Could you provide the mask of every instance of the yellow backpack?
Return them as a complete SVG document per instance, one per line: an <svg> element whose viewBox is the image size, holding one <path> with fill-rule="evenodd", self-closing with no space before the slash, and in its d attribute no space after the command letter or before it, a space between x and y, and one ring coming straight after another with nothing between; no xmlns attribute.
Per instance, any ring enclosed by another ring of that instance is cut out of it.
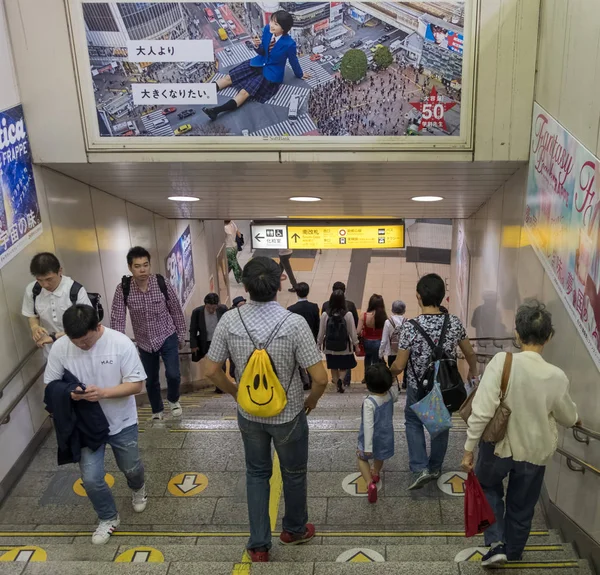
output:
<svg viewBox="0 0 600 575"><path fill-rule="evenodd" d="M287 392L283 387L278 377L276 369L267 349L274 339L287 319L292 315L291 311L275 328L264 346L257 345L245 324L240 309L238 308L239 317L255 349L250 356L239 382L237 398L238 403L243 410L250 415L265 418L275 417L283 411L287 404Z"/></svg>

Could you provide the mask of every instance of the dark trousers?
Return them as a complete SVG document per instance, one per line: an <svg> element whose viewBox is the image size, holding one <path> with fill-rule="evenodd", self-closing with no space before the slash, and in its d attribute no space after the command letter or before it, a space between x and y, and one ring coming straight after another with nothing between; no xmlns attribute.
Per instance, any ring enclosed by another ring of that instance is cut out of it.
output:
<svg viewBox="0 0 600 575"><path fill-rule="evenodd" d="M164 409L164 405L161 393L159 376L160 358L162 357L165 367L165 371L167 382L167 398L169 402L174 403L179 401L180 393L180 371L178 337L176 332L167 338L159 350L155 352L148 352L141 349L139 351L142 363L147 376L146 383L147 394L152 408L152 413L161 413Z"/></svg>
<svg viewBox="0 0 600 575"><path fill-rule="evenodd" d="M506 546L507 558L511 561L517 561L521 558L530 533L536 505L540 496L546 467L524 462L517 462L510 458L500 458L494 455L494 444L481 442L475 472L488 501L493 509L497 521L484 532L485 545L503 542ZM506 495L506 507L504 500L505 495L503 481L508 475L509 479Z"/></svg>
<svg viewBox="0 0 600 575"><path fill-rule="evenodd" d="M296 279L293 272L290 261L291 254L287 255L283 255L279 256L280 262L284 269L293 288L295 288L297 283Z"/></svg>

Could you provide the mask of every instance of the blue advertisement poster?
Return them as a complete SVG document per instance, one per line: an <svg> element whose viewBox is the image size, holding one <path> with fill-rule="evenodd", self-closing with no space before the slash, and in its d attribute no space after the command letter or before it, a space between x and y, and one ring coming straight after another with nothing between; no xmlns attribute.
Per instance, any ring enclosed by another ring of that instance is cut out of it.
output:
<svg viewBox="0 0 600 575"><path fill-rule="evenodd" d="M0 112L0 190L1 194L0 211L0 269L27 245L42 233L42 225L38 200L33 174L30 147L27 135L22 106L20 105Z"/></svg>
<svg viewBox="0 0 600 575"><path fill-rule="evenodd" d="M171 284L177 294L182 307L184 307L192 294L195 286L195 282L192 251L192 245L189 225L177 241L166 259L166 267L167 279Z"/></svg>

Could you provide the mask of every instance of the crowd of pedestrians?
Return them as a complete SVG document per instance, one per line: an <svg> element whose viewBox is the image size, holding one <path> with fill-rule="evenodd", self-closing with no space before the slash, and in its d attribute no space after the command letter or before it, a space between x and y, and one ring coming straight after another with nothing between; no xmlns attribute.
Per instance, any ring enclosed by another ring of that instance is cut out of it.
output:
<svg viewBox="0 0 600 575"><path fill-rule="evenodd" d="M308 414L317 407L329 381L322 354L338 392L346 391L345 375L357 366L356 354L365 355L365 392L356 447L357 465L368 487L368 501L375 504L383 465L395 455L393 410L402 393L396 377L402 375L407 391L404 409L410 472L414 474L408 490L418 490L441 476L448 445L448 431L436 434L427 443L424 424L412 408L420 399L433 345L439 345L448 360L456 361L458 347L469 365L469 379L477 379L477 360L461 321L442 307L446 284L436 273L423 276L415 286L420 313L415 319L405 319L406 305L400 300L393 302L389 317L382 296L374 294L362 316L345 296L345 285L337 281L330 298L321 308L309 301L310 287L302 281L296 284L297 303L286 310L276 302L282 283L282 265L269 257L255 257L243 268L240 279L250 299L236 297L230 310L220 304L218 294L210 293L192 315L189 338L195 360L203 359L205 376L221 391L238 400L238 422L245 450L250 536L247 547L252 562L268 562L271 543L269 496L273 444L281 465L285 511L280 541L287 546L306 543L316 535L307 512ZM167 383L167 401L172 417L181 417L179 355L187 331L179 299L161 275L152 273L150 252L136 246L127 253L128 274L115 289L109 327L102 326L99 298L65 275L56 256L47 252L34 256L30 268L35 280L25 290L22 313L28 318L33 339L47 354L45 403L54 417L60 463L79 463L84 487L100 521L91 541L105 544L121 523L115 501L105 481L104 453L108 443L132 493L133 510L141 514L147 506L144 466L139 451L135 396L145 385L155 421L163 419L164 407L158 377L160 357L164 361ZM519 307L515 327L520 354L497 353L487 368L472 402L462 467L476 473L498 522L484 533L489 550L482 560L484 567L521 559L541 490L545 468L556 448L556 422L566 426L580 425L565 373L542 358L543 347L554 335L550 313L537 301ZM486 444L486 429L498 410L506 362L510 383L502 401L512 411L504 440ZM268 413L260 410L276 396L285 398ZM237 386L250 368L255 386ZM136 342L125 336L127 310ZM251 402L242 404L237 392L250 394ZM263 393L264 402L252 399L252 393ZM266 365L255 359L268 356ZM510 476L506 493L503 481ZM479 445L477 463L473 451ZM230 361L229 377L224 369Z"/></svg>

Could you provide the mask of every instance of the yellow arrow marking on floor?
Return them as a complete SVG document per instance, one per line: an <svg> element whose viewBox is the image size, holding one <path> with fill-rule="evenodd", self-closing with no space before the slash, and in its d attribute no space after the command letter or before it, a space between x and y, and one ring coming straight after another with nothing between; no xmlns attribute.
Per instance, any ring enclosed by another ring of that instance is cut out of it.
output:
<svg viewBox="0 0 600 575"><path fill-rule="evenodd" d="M361 475L347 485L354 485L356 494L361 495L367 494L368 492L368 488L367 484L364 479Z"/></svg>
<svg viewBox="0 0 600 575"><path fill-rule="evenodd" d="M464 485L464 479L458 475L454 475L448 479L443 485L450 485L452 490L452 494L464 494L465 490Z"/></svg>
<svg viewBox="0 0 600 575"><path fill-rule="evenodd" d="M374 562L371 558L364 553L363 552L359 552L346 562L357 563L370 563Z"/></svg>
<svg viewBox="0 0 600 575"><path fill-rule="evenodd" d="M82 497L87 497L87 494L83 485L82 479L80 478L73 484L73 491L78 495ZM109 488L113 488L115 481L115 477L107 473L104 478Z"/></svg>
<svg viewBox="0 0 600 575"><path fill-rule="evenodd" d="M466 561L472 562L481 561L484 555L479 551L475 551L471 556L466 559Z"/></svg>

